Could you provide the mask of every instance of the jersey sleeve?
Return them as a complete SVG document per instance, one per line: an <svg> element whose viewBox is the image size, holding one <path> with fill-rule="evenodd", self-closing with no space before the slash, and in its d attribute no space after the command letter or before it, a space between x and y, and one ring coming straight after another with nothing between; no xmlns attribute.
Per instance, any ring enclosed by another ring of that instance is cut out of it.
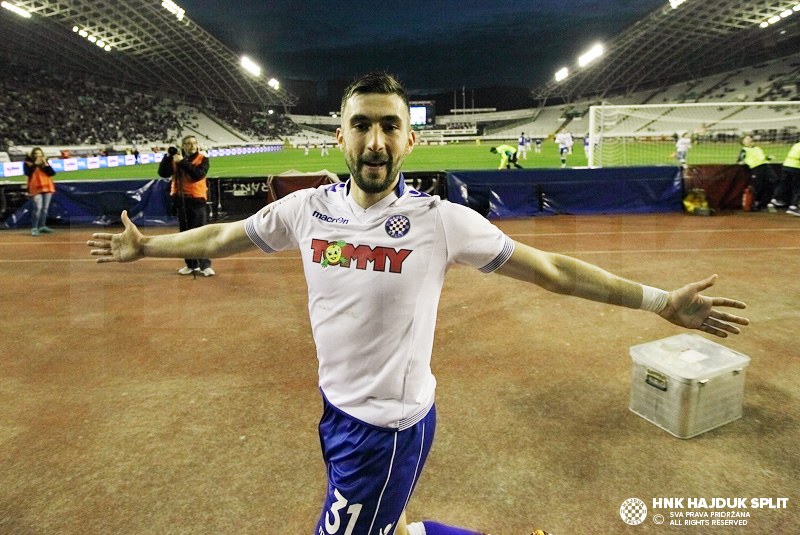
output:
<svg viewBox="0 0 800 535"><path fill-rule="evenodd" d="M514 250L514 242L498 228L472 209L447 201L441 201L438 208L444 230L448 264L458 263L472 266L485 273L490 273L501 267L511 256Z"/></svg>
<svg viewBox="0 0 800 535"><path fill-rule="evenodd" d="M308 197L315 192L312 188L295 192L266 206L248 218L245 222L245 229L248 236L257 247L268 253L296 248L298 247L298 232L302 219L301 215Z"/></svg>

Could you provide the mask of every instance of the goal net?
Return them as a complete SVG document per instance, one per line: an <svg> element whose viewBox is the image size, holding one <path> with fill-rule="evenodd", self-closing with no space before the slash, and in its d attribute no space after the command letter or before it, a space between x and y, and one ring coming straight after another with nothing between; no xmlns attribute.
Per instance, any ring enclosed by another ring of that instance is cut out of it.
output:
<svg viewBox="0 0 800 535"><path fill-rule="evenodd" d="M778 163L782 163L791 145L800 141L800 101L776 102L700 103L660 105L599 105L590 107L588 165L597 167L669 165L735 164L741 148L741 139L746 135L751 135L759 146Z"/></svg>

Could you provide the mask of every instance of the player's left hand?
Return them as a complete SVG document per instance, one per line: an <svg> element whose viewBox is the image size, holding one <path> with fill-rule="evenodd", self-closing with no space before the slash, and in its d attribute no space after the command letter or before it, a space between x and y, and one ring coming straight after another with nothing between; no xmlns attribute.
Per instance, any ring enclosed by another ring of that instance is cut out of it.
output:
<svg viewBox="0 0 800 535"><path fill-rule="evenodd" d="M727 337L727 333L740 334L740 329L732 324L749 325L749 319L717 310L713 307L731 307L741 309L746 308L746 303L728 298L703 296L699 293L714 285L717 279L717 275L713 275L702 281L691 283L670 293L668 304L659 315L670 322L685 328L696 329L722 338Z"/></svg>

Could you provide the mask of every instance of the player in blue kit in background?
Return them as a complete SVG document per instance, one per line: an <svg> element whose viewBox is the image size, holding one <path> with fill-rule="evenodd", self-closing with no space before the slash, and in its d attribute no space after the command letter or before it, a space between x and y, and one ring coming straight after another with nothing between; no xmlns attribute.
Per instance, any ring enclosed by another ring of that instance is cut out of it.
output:
<svg viewBox="0 0 800 535"><path fill-rule="evenodd" d="M390 75L376 73L357 80L345 92L337 141L352 175L348 182L300 191L271 204L244 221L211 225L173 235L143 236L123 212L124 233L118 234L96 233L88 243L99 262L129 262L144 257L222 257L259 248L266 252L291 249L300 250L308 287L310 316L319 362L319 384L324 406L319 428L323 457L327 467L329 491L314 535L470 535L474 532L429 521L407 523L405 512L432 443L436 422L434 399L436 381L430 369L436 311L446 271L456 262L533 283L546 290L596 301L652 311L672 323L719 336L740 332L735 324L746 325L749 320L721 311L714 307L745 308L744 303L725 298L704 296L699 293L713 285L716 276L668 292L620 278L595 266L563 255L544 252L514 241L472 209L415 191L405 185L400 168L416 143L405 89Z"/></svg>

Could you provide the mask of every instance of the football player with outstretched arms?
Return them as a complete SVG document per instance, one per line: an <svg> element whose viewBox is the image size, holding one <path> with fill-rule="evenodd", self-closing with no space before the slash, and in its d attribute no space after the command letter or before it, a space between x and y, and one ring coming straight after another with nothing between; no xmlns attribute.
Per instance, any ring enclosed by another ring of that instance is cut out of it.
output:
<svg viewBox="0 0 800 535"><path fill-rule="evenodd" d="M319 389L325 405L319 427L323 457L327 466L328 490L315 535L474 535L471 531L431 521L407 523L405 511L431 446L436 425L435 394L436 380L430 369L437 306L446 271L457 263L527 281L553 292L626 307L646 309L675 324L719 336L738 333L749 320L724 311L720 307L746 308L739 300L701 295L715 283L716 275L669 292L620 278L595 266L566 256L542 251L514 241L473 210L406 187L400 170L405 157L415 148L416 135L410 126L408 99L403 87L389 75L378 73L359 78L344 93L337 142L350 171L349 181L300 191L271 204L244 221L210 225L177 234L145 237L123 213L124 230L121 234L96 233L88 243L99 262L127 262L146 257L217 258L258 248L267 253L295 248L300 251L308 287L309 311L319 364Z"/></svg>

